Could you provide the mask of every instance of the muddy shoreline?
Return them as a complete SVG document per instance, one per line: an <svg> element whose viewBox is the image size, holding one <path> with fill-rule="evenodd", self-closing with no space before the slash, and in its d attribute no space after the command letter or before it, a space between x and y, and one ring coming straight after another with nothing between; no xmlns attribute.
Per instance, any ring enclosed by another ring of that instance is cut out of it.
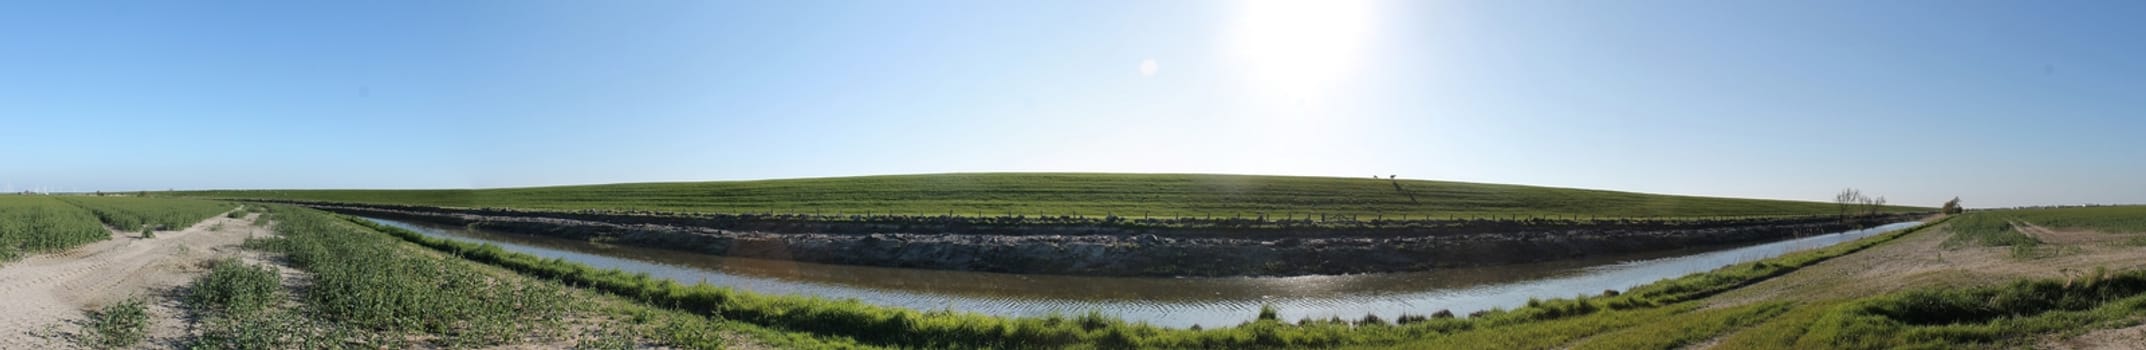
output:
<svg viewBox="0 0 2146 350"><path fill-rule="evenodd" d="M1178 230L1113 224L1105 220L1072 221L1056 225L1029 223L979 232L973 224L946 219L947 225L917 224L915 217L828 223L763 217L761 223L732 216L691 217L604 213L584 213L286 202L346 214L457 225L508 232L731 256L839 264L1027 274L1163 277L1280 276L1421 271L1442 268L1530 263L1593 256L1762 242L1911 220L1915 215L1886 215L1847 224L1833 218L1750 219L1711 221L1553 221L1361 223L1276 227L1209 225ZM1222 236L1231 231L1243 233L1235 238Z"/></svg>

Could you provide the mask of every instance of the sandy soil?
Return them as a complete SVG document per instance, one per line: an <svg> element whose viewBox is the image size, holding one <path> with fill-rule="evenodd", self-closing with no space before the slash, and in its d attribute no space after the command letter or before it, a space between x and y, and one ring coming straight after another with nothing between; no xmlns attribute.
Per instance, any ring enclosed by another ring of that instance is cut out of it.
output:
<svg viewBox="0 0 2146 350"><path fill-rule="evenodd" d="M2122 328L2098 330L2093 331L2068 339L2056 340L2044 343L2041 347L2055 349L2103 349L2146 350L2146 324Z"/></svg>
<svg viewBox="0 0 2146 350"><path fill-rule="evenodd" d="M252 224L253 216L234 220L220 215L180 231L158 231L155 238L142 238L136 233L115 231L111 240L88 245L64 252L36 256L0 267L0 311L0 349L48 349L73 347L69 340L79 332L76 324L86 317L85 312L138 296L148 300L151 322L149 339L139 347L170 348L187 335L185 316L171 293L205 271L205 262L220 257L239 256L240 243L249 236L268 233Z"/></svg>

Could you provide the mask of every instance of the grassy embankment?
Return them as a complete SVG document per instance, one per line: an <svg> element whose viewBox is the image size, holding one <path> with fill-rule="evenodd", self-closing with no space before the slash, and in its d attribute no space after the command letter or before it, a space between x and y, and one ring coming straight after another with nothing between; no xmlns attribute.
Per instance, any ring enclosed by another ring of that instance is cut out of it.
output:
<svg viewBox="0 0 2146 350"><path fill-rule="evenodd" d="M628 210L711 213L750 213L997 216L1008 215L1045 216L1198 217L1267 216L1274 218L1349 214L1361 219L1567 217L1688 217L1838 215L1840 208L1831 203L1662 195L1612 191L1419 180L1231 175L1018 173L906 175L710 182L648 183L469 190L268 190L176 192L169 195L231 199L272 199L475 208L486 207L549 210ZM1929 208L1893 206L1884 210L1893 212L1925 211Z"/></svg>

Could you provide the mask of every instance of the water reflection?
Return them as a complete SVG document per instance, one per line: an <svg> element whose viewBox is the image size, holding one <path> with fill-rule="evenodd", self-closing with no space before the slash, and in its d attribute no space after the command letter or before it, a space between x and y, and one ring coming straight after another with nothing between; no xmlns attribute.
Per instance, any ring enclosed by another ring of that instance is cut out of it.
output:
<svg viewBox="0 0 2146 350"><path fill-rule="evenodd" d="M1842 242L1874 234L1914 226L1912 222L1735 248L1706 250L1694 249L1536 264L1450 269L1411 273L1275 277L1201 278L1161 278L1028 275L818 264L789 261L729 257L489 231L423 223L373 219L377 222L433 236L492 243L508 250L651 275L687 283L702 282L765 293L851 298L873 304L921 309L947 309L1011 316L1084 313L1092 309L1126 319L1173 327L1231 325L1253 318L1262 303L1279 308L1284 319L1340 317L1351 320L1371 313L1390 320L1402 314L1427 314L1443 309L1462 314L1491 308L1519 306L1531 298L1555 298L1623 289L1653 281Z"/></svg>

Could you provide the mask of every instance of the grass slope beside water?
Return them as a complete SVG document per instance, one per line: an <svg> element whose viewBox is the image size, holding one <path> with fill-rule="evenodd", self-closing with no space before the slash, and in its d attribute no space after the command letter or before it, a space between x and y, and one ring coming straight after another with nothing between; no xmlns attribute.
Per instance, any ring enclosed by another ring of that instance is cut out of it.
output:
<svg viewBox="0 0 2146 350"><path fill-rule="evenodd" d="M726 213L879 214L988 216L1015 215L1160 217L1255 216L1264 213L1271 217L1336 214L1391 218L1516 216L1683 217L1795 215L1835 215L1840 209L1832 203L1661 195L1611 191L1438 181L1353 178L1233 175L1042 173L980 173L877 176L710 182L646 183L471 190L266 190L178 192L174 195L212 198L301 200L456 207L491 207L560 210L588 209ZM1920 211L1928 209L1894 206L1887 211Z"/></svg>
<svg viewBox="0 0 2146 350"><path fill-rule="evenodd" d="M724 333L757 335L768 345L801 348L850 348L856 345L770 331L758 327L645 306L546 280L535 279L418 247L318 211L278 206L260 220L271 220L278 235L247 240L246 248L274 253L290 266L305 272L298 287L286 287L273 267L227 259L215 263L208 273L191 283L181 300L199 328L181 346L192 349L363 349L386 348L540 348L627 349L659 344L670 348L715 349L725 347Z"/></svg>

